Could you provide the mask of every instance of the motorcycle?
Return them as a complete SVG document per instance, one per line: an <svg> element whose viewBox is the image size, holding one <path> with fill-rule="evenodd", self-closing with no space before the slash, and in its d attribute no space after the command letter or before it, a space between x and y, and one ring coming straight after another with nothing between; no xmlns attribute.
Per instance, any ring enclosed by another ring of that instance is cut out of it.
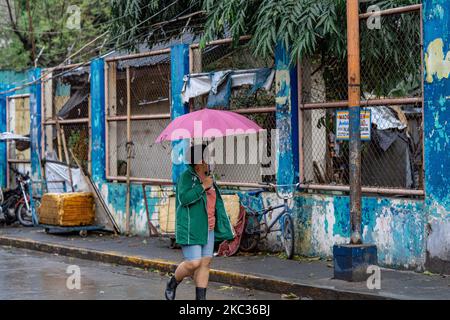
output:
<svg viewBox="0 0 450 320"><path fill-rule="evenodd" d="M32 212L30 198L30 189L31 179L28 172L25 175L15 170L14 171L17 177L17 181L21 194L19 200L17 201L15 210L16 218L22 226L29 227L33 226Z"/></svg>
<svg viewBox="0 0 450 320"><path fill-rule="evenodd" d="M16 189L2 190L0 188L0 222L5 223L7 226L13 223L17 220L16 215L16 207L17 203L21 196L19 188L14 188Z"/></svg>
<svg viewBox="0 0 450 320"><path fill-rule="evenodd" d="M6 191L0 190L0 222L4 222L7 226L17 221L22 225L28 227L33 226L29 191L29 187L31 180L28 173L24 174L12 168L10 170L16 174L16 181L17 187Z"/></svg>

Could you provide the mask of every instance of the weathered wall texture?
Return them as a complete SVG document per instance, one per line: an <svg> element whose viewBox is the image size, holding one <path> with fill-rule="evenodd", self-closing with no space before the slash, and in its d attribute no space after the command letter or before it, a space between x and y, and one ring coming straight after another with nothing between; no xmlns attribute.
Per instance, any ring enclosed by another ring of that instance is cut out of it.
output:
<svg viewBox="0 0 450 320"><path fill-rule="evenodd" d="M450 177L449 173L450 163L450 52L450 2L446 0L424 0L424 30L425 70L425 102L424 106L425 120L424 126L425 144L425 160L426 172L425 177L426 199L426 210L428 215L429 231L429 236L427 240L427 267L438 272L450 273Z"/></svg>
<svg viewBox="0 0 450 320"><path fill-rule="evenodd" d="M100 182L98 185L116 221L122 230L124 230L126 223L126 195L127 189L126 184L122 183L104 182ZM148 223L144 198L143 189L141 185L134 184L131 186L130 209L130 233L135 235L148 236L149 234ZM156 226L158 226L158 217L159 209L167 199L168 194L170 194L172 189L171 187L163 188L156 186L154 187L146 187L146 192L150 217L152 223Z"/></svg>
<svg viewBox="0 0 450 320"><path fill-rule="evenodd" d="M0 92L4 92L9 90L26 82L28 76L27 72L20 72L10 71L4 70L6 71L0 71ZM6 115L6 101L7 97L16 94L23 94L28 93L28 89L4 94L0 94L0 132L5 132L7 127L6 122L7 122ZM6 144L5 142L0 142L0 187L6 187L6 175L7 165Z"/></svg>
<svg viewBox="0 0 450 320"><path fill-rule="evenodd" d="M364 197L362 203L363 242L368 243L373 243L377 245L380 265L408 269L415 269L422 270L425 260L425 243L426 235L425 220L423 208L423 201L417 201L406 199L396 199L373 197ZM348 243L350 238L349 198L345 196L305 195L298 196L295 203L298 220L298 246L301 253L309 255L332 256L332 245L337 244Z"/></svg>
<svg viewBox="0 0 450 320"><path fill-rule="evenodd" d="M418 200L365 197L362 202L363 239L365 243L373 243L377 244L380 265L402 269L423 270L426 256L426 239L427 231L424 207L424 201ZM301 255L310 256L331 257L334 244L349 243L350 237L349 197L345 196L298 194L289 204L294 214L296 225L296 252ZM243 193L239 194L246 205L251 200L251 206L255 209L282 204L281 200L273 193L265 192L258 199L250 198ZM269 235L268 240L259 247L274 252L281 250L280 232ZM268 215L268 225L276 218L281 208Z"/></svg>

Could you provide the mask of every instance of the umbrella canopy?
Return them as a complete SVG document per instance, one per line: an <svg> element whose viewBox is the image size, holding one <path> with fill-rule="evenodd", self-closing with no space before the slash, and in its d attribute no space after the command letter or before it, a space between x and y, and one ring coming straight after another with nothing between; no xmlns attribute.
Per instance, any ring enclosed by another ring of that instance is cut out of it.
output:
<svg viewBox="0 0 450 320"><path fill-rule="evenodd" d="M169 125L160 135L156 140L157 144L163 141L174 141L182 139L209 138L215 138L234 135L256 133L263 130L258 124L239 114L229 111L224 111L209 109L202 109L202 110L190 113L179 117L172 121Z"/></svg>

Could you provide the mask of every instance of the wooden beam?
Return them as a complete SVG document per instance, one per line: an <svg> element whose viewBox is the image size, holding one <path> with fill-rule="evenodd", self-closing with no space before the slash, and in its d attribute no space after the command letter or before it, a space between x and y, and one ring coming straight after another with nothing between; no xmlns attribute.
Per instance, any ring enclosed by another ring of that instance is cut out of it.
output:
<svg viewBox="0 0 450 320"><path fill-rule="evenodd" d="M64 151L65 158L68 168L69 179L70 185L72 192L74 192L73 178L70 163L70 159L68 150L66 142L66 139L63 127L60 127L60 133Z"/></svg>

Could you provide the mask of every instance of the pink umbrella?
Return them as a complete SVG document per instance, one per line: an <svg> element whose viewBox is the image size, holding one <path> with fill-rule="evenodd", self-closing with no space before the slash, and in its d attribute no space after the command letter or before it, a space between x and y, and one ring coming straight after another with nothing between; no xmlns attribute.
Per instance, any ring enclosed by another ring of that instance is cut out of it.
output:
<svg viewBox="0 0 450 320"><path fill-rule="evenodd" d="M170 123L168 127L164 130L156 140L156 144L165 141L174 141L182 139L205 138L221 137L233 135L257 133L263 130L265 130L254 122L243 116L234 112L228 111L222 111L210 109L202 109L202 110L190 113L179 117Z"/></svg>

